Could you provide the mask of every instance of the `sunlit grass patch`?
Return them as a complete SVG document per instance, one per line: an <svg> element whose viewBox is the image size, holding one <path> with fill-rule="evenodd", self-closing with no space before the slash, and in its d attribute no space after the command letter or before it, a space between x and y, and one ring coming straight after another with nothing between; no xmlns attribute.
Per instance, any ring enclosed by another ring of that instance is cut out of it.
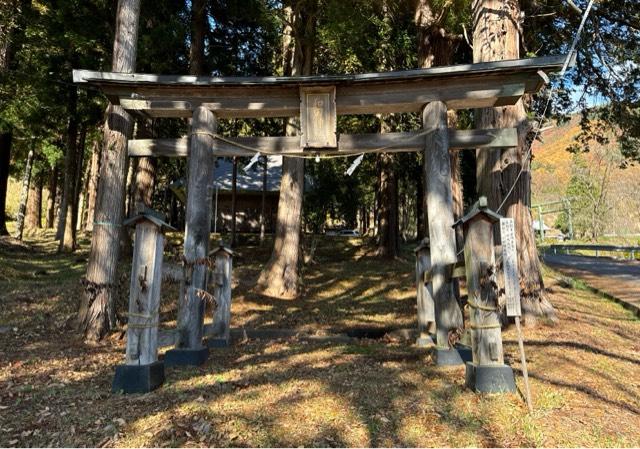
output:
<svg viewBox="0 0 640 449"><path fill-rule="evenodd" d="M346 343L284 339L241 339L229 348L212 349L209 360L200 368L166 368L166 383L154 393L142 395L110 394L114 366L124 360L124 342L117 333L101 345L84 345L67 319L76 312L86 246L76 255L55 255L55 245L47 234L28 238L26 247L0 251L0 261L14 263L15 281L0 283L9 294L0 311L0 324L15 324L17 330L0 334L0 370L0 407L0 441L0 445L39 446L408 446L630 446L640 439L640 385L637 381L640 322L618 306L586 290L561 285L548 270L547 284L561 321L558 325L524 329L535 412L529 416L521 394L477 395L464 387L464 367L449 369L435 367L431 354L408 341L382 337L390 329L415 327L415 291L411 245L404 247L401 259L391 262L371 257L371 246L363 239L320 239L315 263L304 268L305 286L300 299L285 301L264 297L251 289L271 247L239 246L234 264L232 327L287 329L323 334L361 329L376 330L381 337L356 339ZM505 356L515 369L518 388L523 389L515 330L511 327L504 330ZM162 309L164 326L174 326L177 287L165 286ZM29 269L47 264L47 276L31 279ZM174 245L180 245L181 235L170 236Z"/></svg>

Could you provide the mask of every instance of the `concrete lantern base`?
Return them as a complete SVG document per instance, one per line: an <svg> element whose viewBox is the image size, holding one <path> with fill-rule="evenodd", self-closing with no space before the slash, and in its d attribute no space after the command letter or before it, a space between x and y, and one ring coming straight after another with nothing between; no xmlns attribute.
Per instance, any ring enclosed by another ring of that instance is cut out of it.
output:
<svg viewBox="0 0 640 449"><path fill-rule="evenodd" d="M120 365L116 366L116 371L112 385L112 392L122 392L127 394L134 393L147 393L156 389L162 385L165 379L164 366L163 362L158 361L151 364L145 365Z"/></svg>
<svg viewBox="0 0 640 449"><path fill-rule="evenodd" d="M512 368L506 365L476 365L471 362L466 363L465 383L467 387L479 393L496 393L515 392L516 388L514 376Z"/></svg>
<svg viewBox="0 0 640 449"><path fill-rule="evenodd" d="M199 366L205 363L209 355L209 348L205 346L198 349L178 348L167 351L164 358L164 363L168 366Z"/></svg>

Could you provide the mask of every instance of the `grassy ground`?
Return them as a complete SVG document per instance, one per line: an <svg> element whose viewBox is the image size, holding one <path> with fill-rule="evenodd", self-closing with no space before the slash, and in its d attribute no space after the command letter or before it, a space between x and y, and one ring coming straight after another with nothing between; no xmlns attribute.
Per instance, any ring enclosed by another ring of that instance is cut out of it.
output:
<svg viewBox="0 0 640 449"><path fill-rule="evenodd" d="M5 238L0 247L0 446L520 446L636 446L640 444L640 322L626 310L549 271L546 281L561 324L525 330L535 412L528 416L520 394L478 395L464 389L464 369L435 368L429 353L406 342L389 339L357 341L349 344L306 342L294 339L275 341L246 340L226 349L214 350L203 368L168 369L164 387L148 395L114 395L109 392L115 365L123 361L123 342L118 333L100 345L84 345L70 326L81 290L79 282L86 263L86 245L75 255L56 255L48 233L31 236L23 246ZM233 326L332 331L355 327L415 327L415 304L410 247L404 248L404 257L393 263L375 260L359 240L322 241L313 264L305 267L305 292L299 301L279 301L252 293L251 286L268 254L268 249L241 247L234 262ZM516 370L518 387L523 388L515 334L513 328L504 333L506 359ZM169 321L175 313L174 286L166 285L162 315Z"/></svg>

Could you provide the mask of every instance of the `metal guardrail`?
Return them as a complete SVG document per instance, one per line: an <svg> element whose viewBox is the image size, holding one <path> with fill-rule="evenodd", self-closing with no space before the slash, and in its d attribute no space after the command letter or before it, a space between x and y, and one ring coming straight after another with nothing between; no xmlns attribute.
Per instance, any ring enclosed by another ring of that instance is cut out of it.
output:
<svg viewBox="0 0 640 449"><path fill-rule="evenodd" d="M640 254L640 246L628 246L606 245L550 245L546 251L556 254L560 253L569 254L573 251L590 251L595 252L595 256L599 257L601 252L629 253L629 260L635 260L636 254Z"/></svg>

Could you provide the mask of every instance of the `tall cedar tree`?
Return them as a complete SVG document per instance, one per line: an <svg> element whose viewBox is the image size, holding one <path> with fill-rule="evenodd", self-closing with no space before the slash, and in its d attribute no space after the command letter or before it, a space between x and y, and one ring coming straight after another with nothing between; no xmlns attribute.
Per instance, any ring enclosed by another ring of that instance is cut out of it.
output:
<svg viewBox="0 0 640 449"><path fill-rule="evenodd" d="M87 340L100 340L115 324L114 289L117 279L117 270L120 247L119 243L123 216L123 206L125 198L126 153L127 141L132 131L132 120L122 107L109 104L107 111L107 119L105 124L99 187L95 213L95 222L83 296L78 315L80 327ZM116 21L116 30L113 49L112 71L116 72L131 73L135 71L137 51L138 22L141 0L119 0Z"/></svg>
<svg viewBox="0 0 640 449"><path fill-rule="evenodd" d="M18 14L18 1L4 1L0 6L0 80L3 79L9 67L12 46L11 45L12 37L16 23L16 17ZM9 235L8 231L6 227L6 199L9 174L10 157L12 141L12 132L9 126L0 122L0 235Z"/></svg>
<svg viewBox="0 0 640 449"><path fill-rule="evenodd" d="M543 316L555 320L555 314L552 306L545 296L541 267L536 247L530 212L531 180L530 162L525 157L527 135L530 129L523 100L512 106L480 109L476 111L475 120L477 129L517 127L518 131L518 147L504 150L478 150L477 155L477 181L479 194L487 197L490 208L515 220L517 241L519 246L518 257L523 318L530 326L536 322L536 317ZM473 5L473 62L482 62L520 58L520 34L519 30L520 8L518 0L474 0ZM509 195L509 189L515 185L513 190ZM504 207L500 208L504 200Z"/></svg>
<svg viewBox="0 0 640 449"><path fill-rule="evenodd" d="M379 231L376 256L392 259L397 258L399 251L398 210L398 179L396 171L396 157L391 153L381 153L377 158L379 177L378 181L379 189L378 227ZM381 62L378 71L389 71L394 69L391 54L391 44L390 39L392 24L392 14L389 3L385 0L382 4L381 44L380 49ZM380 120L380 133L387 133L392 131L393 115L381 115Z"/></svg>
<svg viewBox="0 0 640 449"><path fill-rule="evenodd" d="M300 281L299 277L301 219L304 184L304 159L283 157L283 161L274 246L270 260L264 268L258 280L257 286L266 295L283 298L294 298L298 296ZM317 2L301 1L285 7L285 25L283 29L283 71L285 75L312 75L315 42ZM288 119L286 126L286 135L296 135L298 124L296 120ZM293 50L291 46L293 36Z"/></svg>

